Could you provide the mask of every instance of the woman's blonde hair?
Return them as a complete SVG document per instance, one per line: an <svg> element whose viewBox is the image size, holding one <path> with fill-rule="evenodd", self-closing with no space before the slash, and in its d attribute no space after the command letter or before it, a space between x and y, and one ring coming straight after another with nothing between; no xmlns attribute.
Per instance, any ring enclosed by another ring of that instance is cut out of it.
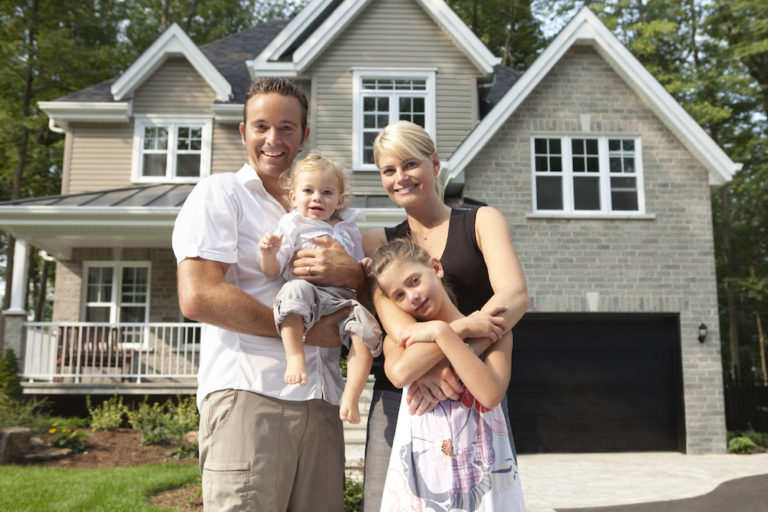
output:
<svg viewBox="0 0 768 512"><path fill-rule="evenodd" d="M328 171L333 173L337 178L339 185L339 194L346 195L348 186L347 175L341 167L333 161L313 151L305 157L297 161L293 169L290 173L284 173L281 178L281 184L286 191L292 190L299 175L308 172L321 172ZM338 209L342 209L346 207L346 196L345 199L345 203L339 205Z"/></svg>
<svg viewBox="0 0 768 512"><path fill-rule="evenodd" d="M376 166L380 168L380 158L383 153L388 153L400 159L416 158L420 160L426 159L431 161L432 156L436 151L434 141L424 128L412 122L403 120L388 124L375 138L373 146L373 155ZM444 192L438 178L435 176L435 187L438 197L443 198Z"/></svg>

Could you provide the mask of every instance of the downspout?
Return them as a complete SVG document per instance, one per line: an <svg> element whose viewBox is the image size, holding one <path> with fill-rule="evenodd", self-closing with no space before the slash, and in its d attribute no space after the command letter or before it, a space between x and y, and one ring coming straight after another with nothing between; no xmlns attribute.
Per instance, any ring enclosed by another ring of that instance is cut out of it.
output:
<svg viewBox="0 0 768 512"><path fill-rule="evenodd" d="M49 118L48 129L55 133L61 134L65 134L66 130L60 127L55 124L55 120L53 118Z"/></svg>

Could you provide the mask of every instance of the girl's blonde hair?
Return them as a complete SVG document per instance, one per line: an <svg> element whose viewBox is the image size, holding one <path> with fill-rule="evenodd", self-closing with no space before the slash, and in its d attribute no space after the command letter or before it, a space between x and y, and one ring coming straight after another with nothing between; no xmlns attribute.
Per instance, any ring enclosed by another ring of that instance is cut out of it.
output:
<svg viewBox="0 0 768 512"><path fill-rule="evenodd" d="M383 153L387 153L401 159L415 158L421 160L427 159L431 161L432 156L436 151L434 141L424 128L412 122L403 120L388 124L375 138L373 146L373 155L376 166L380 168L380 159ZM435 181L435 190L442 201L444 193L442 186L436 176Z"/></svg>
<svg viewBox="0 0 768 512"><path fill-rule="evenodd" d="M428 267L431 267L432 258L426 250L414 242L409 238L396 238L381 246L377 249L374 255L372 265L372 273L378 284L378 280L381 275L391 264L401 261L408 261L422 264ZM443 287L452 303L456 304L456 299L455 295L445 280L441 280Z"/></svg>
<svg viewBox="0 0 768 512"><path fill-rule="evenodd" d="M333 173L337 178L339 185L339 194L343 194L346 196L348 185L347 176L343 169L333 161L317 153L313 152L296 162L292 171L282 175L281 184L286 191L292 190L299 175L308 172L321 172L328 171ZM346 207L346 197L345 198L345 203L339 205L339 210Z"/></svg>

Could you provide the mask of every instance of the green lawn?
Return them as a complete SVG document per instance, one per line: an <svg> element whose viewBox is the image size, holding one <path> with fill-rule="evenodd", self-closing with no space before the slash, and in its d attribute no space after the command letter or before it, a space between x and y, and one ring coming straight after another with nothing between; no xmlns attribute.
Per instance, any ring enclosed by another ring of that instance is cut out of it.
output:
<svg viewBox="0 0 768 512"><path fill-rule="evenodd" d="M0 466L0 510L17 512L28 511L40 512L51 511L107 511L111 512L132 511L156 511L163 510L146 503L147 497L162 490L179 487L196 482L200 476L197 465L168 463L107 469L79 469L9 466Z"/></svg>

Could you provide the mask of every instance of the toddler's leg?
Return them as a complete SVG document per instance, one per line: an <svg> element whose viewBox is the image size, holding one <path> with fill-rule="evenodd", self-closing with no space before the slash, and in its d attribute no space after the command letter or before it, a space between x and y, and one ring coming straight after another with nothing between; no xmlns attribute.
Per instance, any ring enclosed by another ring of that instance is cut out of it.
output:
<svg viewBox="0 0 768 512"><path fill-rule="evenodd" d="M308 380L303 343L303 335L304 331L303 320L300 315L289 313L285 318L280 327L280 333L284 346L286 352L287 366L284 378L285 383L290 384L299 384L303 386L308 385Z"/></svg>
<svg viewBox="0 0 768 512"><path fill-rule="evenodd" d="M358 402L369 375L373 359L369 349L364 343L360 337L355 334L350 333L351 340L347 363L347 376L346 383L341 397L339 410L340 420L355 424L360 423L360 416Z"/></svg>

